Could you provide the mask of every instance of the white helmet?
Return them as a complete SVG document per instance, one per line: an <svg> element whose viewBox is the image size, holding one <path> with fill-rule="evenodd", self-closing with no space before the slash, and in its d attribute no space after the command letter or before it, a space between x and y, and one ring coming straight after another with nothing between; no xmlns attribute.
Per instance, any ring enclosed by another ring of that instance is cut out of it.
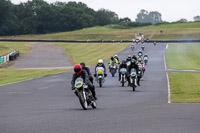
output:
<svg viewBox="0 0 200 133"><path fill-rule="evenodd" d="M116 54L114 57L118 57Z"/></svg>
<svg viewBox="0 0 200 133"><path fill-rule="evenodd" d="M100 59L99 58L98 63L102 64L104 62L102 61L104 60Z"/></svg>

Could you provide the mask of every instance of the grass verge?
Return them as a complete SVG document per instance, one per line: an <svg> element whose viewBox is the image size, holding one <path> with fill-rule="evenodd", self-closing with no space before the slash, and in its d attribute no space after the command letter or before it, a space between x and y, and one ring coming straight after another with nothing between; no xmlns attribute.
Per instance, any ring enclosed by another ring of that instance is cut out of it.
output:
<svg viewBox="0 0 200 133"><path fill-rule="evenodd" d="M200 103L200 73L169 73L170 80L171 94L171 102L174 103Z"/></svg>
<svg viewBox="0 0 200 133"><path fill-rule="evenodd" d="M192 43L190 44L170 44L166 54L167 61L167 65L169 69L189 70L200 70L200 43Z"/></svg>
<svg viewBox="0 0 200 133"><path fill-rule="evenodd" d="M14 50L18 51L21 53L19 54L24 54L29 52L31 49L32 48L27 45L29 43L25 42L0 42L0 56L6 55L7 54L13 51Z"/></svg>
<svg viewBox="0 0 200 133"><path fill-rule="evenodd" d="M0 69L0 85L8 84L10 83L17 82L25 80L34 78L39 77L45 76L48 75L55 74L61 72L65 72L69 70L58 70L60 69L52 70L45 70L41 69L43 70L29 69Z"/></svg>
<svg viewBox="0 0 200 133"><path fill-rule="evenodd" d="M0 39L13 39L34 40L85 40L85 41L89 39L92 40L101 40L101 39L105 40L109 40L111 41L112 39L117 40L131 40L135 38L135 33L142 33L146 36L144 37L147 38L155 40L185 40L200 39L200 22L189 22L185 23L173 23L169 24L153 25L141 27L125 29L117 29L112 27L117 27L113 25L104 26L100 27L100 26L89 28L85 28L81 30L67 32L53 33L49 34L33 35L28 35L14 36L0 37ZM160 33L161 29L164 32Z"/></svg>
<svg viewBox="0 0 200 133"><path fill-rule="evenodd" d="M127 43L95 43L97 44L91 43L57 43L53 43L56 45L66 49L66 53L67 55L72 57L74 63L77 64L78 64L84 61L87 65L95 65L99 59L101 59L105 60L125 49L129 44Z"/></svg>

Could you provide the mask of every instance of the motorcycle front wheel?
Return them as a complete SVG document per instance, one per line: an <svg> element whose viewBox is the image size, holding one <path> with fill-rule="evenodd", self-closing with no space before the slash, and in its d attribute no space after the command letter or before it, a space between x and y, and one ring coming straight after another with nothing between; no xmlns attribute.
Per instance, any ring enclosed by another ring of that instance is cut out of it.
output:
<svg viewBox="0 0 200 133"><path fill-rule="evenodd" d="M122 87L124 87L124 77L122 77Z"/></svg>
<svg viewBox="0 0 200 133"><path fill-rule="evenodd" d="M86 98L87 97L83 95L86 95L82 92L80 92L79 95L79 100L81 105L84 110L87 110L88 106Z"/></svg>
<svg viewBox="0 0 200 133"><path fill-rule="evenodd" d="M102 87L102 79L100 77L99 82L99 86Z"/></svg>

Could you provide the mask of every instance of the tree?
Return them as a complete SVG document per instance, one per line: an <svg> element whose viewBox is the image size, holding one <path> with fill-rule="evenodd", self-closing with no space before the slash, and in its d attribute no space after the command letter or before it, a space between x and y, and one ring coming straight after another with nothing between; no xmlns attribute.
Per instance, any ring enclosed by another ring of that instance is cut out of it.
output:
<svg viewBox="0 0 200 133"><path fill-rule="evenodd" d="M196 16L192 19L194 19L194 21L200 21L200 16Z"/></svg>
<svg viewBox="0 0 200 133"><path fill-rule="evenodd" d="M144 23L148 22L148 11L147 11L143 9L140 11L141 12L137 14L136 22L139 22Z"/></svg>
<svg viewBox="0 0 200 133"><path fill-rule="evenodd" d="M176 22L188 22L187 19L181 18L183 19L181 19Z"/></svg>
<svg viewBox="0 0 200 133"><path fill-rule="evenodd" d="M161 13L160 13L156 11L152 11L149 13L147 13L149 12L143 9L137 14L136 22L145 23L158 23L162 22L162 17Z"/></svg>
<svg viewBox="0 0 200 133"><path fill-rule="evenodd" d="M157 12L158 11L153 11L149 13L148 16L148 22L154 23L158 23L162 22L162 18L160 17L162 17L161 13Z"/></svg>

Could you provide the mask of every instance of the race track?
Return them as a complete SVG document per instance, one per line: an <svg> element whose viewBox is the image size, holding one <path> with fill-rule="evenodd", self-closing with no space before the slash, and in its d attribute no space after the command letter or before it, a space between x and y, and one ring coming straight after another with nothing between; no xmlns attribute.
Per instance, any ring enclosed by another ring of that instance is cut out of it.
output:
<svg viewBox="0 0 200 133"><path fill-rule="evenodd" d="M165 44L158 44L154 46L151 44L145 44L145 52L150 56L149 64L147 65L145 74L141 81L141 86L136 88L134 93L130 87L122 87L118 80L118 74L113 79L109 72L106 81L101 88L95 83L98 100L97 103L97 109L83 110L77 98L71 90L71 82L72 72L68 72L39 78L22 82L4 86L0 86L0 133L200 133L200 104L168 104L168 86L164 62ZM129 54L133 54L129 47L118 55L121 60L126 58ZM138 52L140 46L139 46L133 51Z"/></svg>

